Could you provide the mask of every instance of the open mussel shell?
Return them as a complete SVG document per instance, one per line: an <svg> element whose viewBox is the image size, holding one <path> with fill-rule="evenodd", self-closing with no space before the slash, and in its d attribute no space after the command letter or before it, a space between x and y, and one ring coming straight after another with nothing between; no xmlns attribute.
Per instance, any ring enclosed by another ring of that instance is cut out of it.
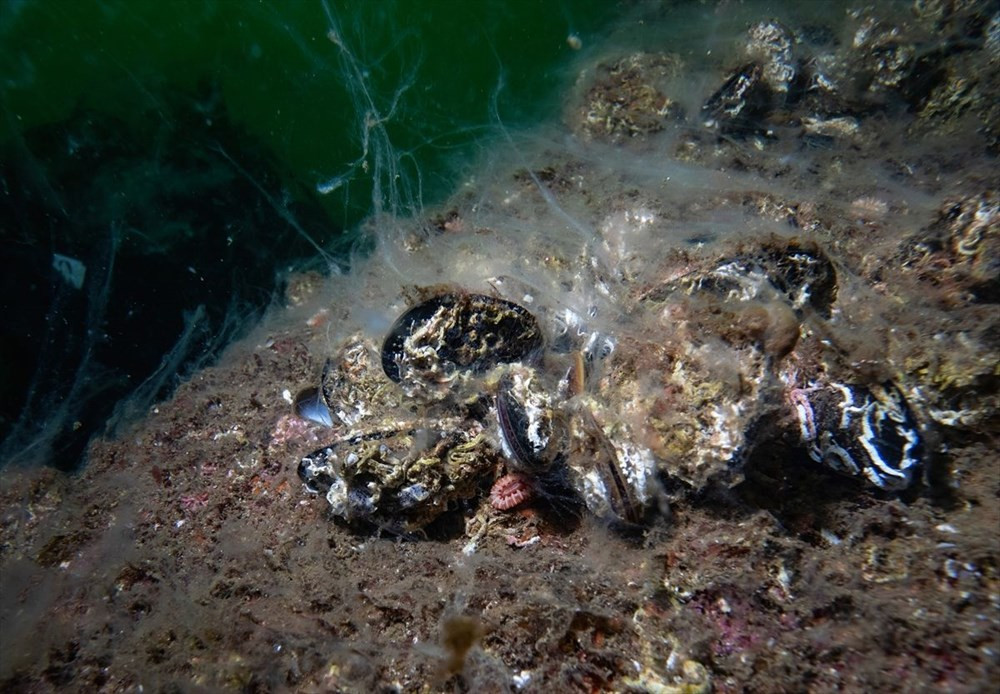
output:
<svg viewBox="0 0 1000 694"><path fill-rule="evenodd" d="M606 427L589 407L579 407L572 413L569 437L570 441L567 457L568 479L590 511L600 518L625 526L636 526L642 523L653 492L655 469L655 463L652 453L644 447L633 442L634 437L622 423Z"/></svg>
<svg viewBox="0 0 1000 694"><path fill-rule="evenodd" d="M383 344L381 354L383 370L390 379L399 383L411 372L436 377L445 376L456 369L481 373L499 364L534 360L540 354L543 344L542 333L537 320L527 309L511 301L479 294L446 293L427 300L409 309L394 323Z"/></svg>

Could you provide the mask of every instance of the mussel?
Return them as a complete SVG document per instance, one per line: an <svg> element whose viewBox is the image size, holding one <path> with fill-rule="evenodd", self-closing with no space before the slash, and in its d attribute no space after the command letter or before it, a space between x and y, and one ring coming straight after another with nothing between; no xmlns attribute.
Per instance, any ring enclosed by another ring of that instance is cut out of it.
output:
<svg viewBox="0 0 1000 694"><path fill-rule="evenodd" d="M592 513L603 519L628 526L635 526L642 522L653 490L655 471L655 462L650 451L634 442L634 437L623 423L603 423L594 412L596 403L583 403L574 410L571 422L567 472L571 483Z"/></svg>
<svg viewBox="0 0 1000 694"><path fill-rule="evenodd" d="M771 284L781 293L796 311L809 307L823 317L828 318L837 295L837 276L833 264L823 251L814 243L782 239L763 244L760 250L746 256L746 262L757 265L765 271Z"/></svg>
<svg viewBox="0 0 1000 694"><path fill-rule="evenodd" d="M645 298L657 301L665 299L676 293L691 296L717 296L732 301L780 301L787 304L798 313L809 307L825 319L829 317L837 295L837 276L833 264L817 245L792 239L774 239L765 242L752 252L740 253L707 271L701 270L690 273L648 292Z"/></svg>
<svg viewBox="0 0 1000 694"><path fill-rule="evenodd" d="M499 455L484 435L481 423L456 417L382 430L375 430L343 438L300 459L298 474L310 492L325 495L333 515L351 523L365 523L400 532L410 532L423 527L449 508L451 501L473 498L478 492L482 481L499 463Z"/></svg>
<svg viewBox="0 0 1000 694"><path fill-rule="evenodd" d="M920 465L923 451L920 433L911 413L900 392L894 385L887 383L869 388L854 384L831 383L800 391L804 396L797 408L802 436L813 459L840 473L860 478L881 489L896 491L904 489L911 484Z"/></svg>
<svg viewBox="0 0 1000 694"><path fill-rule="evenodd" d="M553 408L552 396L538 384L539 375L528 367L512 367L499 381L496 397L496 408L502 446L513 466L529 472L537 472L551 465L561 456L561 448L565 443L565 434Z"/></svg>
<svg viewBox="0 0 1000 694"><path fill-rule="evenodd" d="M294 401L294 412L303 419L329 427L333 427L333 417L320 389L315 387L310 387L299 392Z"/></svg>
<svg viewBox="0 0 1000 694"><path fill-rule="evenodd" d="M763 68L754 62L742 66L728 76L726 80L709 98L702 107L701 111L703 122L709 127L717 127L724 132L741 136L745 136L763 131L763 121L773 107L773 93L763 79Z"/></svg>
<svg viewBox="0 0 1000 694"><path fill-rule="evenodd" d="M473 293L444 293L412 307L397 319L384 341L381 352L382 367L387 377L398 383L416 379L430 382L445 381L456 371L484 372L502 363L529 362L537 358L543 346L543 336L537 320L526 308L507 300Z"/></svg>

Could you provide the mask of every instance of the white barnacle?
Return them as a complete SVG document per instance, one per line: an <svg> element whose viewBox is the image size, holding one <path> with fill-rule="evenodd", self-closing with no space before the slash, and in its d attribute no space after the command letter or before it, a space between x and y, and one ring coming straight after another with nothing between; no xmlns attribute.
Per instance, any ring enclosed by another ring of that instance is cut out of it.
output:
<svg viewBox="0 0 1000 694"><path fill-rule="evenodd" d="M397 498L401 507L405 509L413 507L429 498L430 494L429 490L422 484L415 483L401 489L398 494Z"/></svg>
<svg viewBox="0 0 1000 694"><path fill-rule="evenodd" d="M329 504L333 514L342 518L349 518L349 512L348 487L344 479L336 478L327 493L326 499Z"/></svg>

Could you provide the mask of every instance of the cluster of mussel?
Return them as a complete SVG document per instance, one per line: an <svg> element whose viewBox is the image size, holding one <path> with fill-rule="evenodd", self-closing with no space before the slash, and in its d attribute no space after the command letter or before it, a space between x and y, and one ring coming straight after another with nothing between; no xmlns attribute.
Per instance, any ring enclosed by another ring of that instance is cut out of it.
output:
<svg viewBox="0 0 1000 694"><path fill-rule="evenodd" d="M361 333L347 338L325 366L320 387L303 391L295 401L298 415L332 427L331 442L300 460L297 472L311 492L325 495L335 516L400 532L417 530L460 502L483 496L484 485L505 471L572 494L596 515L623 524L640 524L656 496L659 479L674 477L699 487L722 468L741 466L755 420L748 414L758 401L782 401L772 409L785 408L802 444L817 461L883 489L896 490L909 486L920 459L920 436L909 410L895 386L796 380L777 366L798 342L798 322L783 347L745 349L737 336L736 360L749 353L760 387L739 387L729 403L720 389L705 388L711 395L701 401L666 382L658 391L674 394L678 409L694 412L688 421L661 415L657 398L628 400L608 391L609 387L638 393L636 373L605 376L597 386L591 372L616 368L599 364L616 349L615 339L585 331L580 324L538 310L546 324L561 325L562 334L547 334L539 318L523 306L504 298L455 290L430 291L397 319L380 348ZM641 296L644 306L665 306L663 315L678 315L676 306L709 301L756 304L764 298L780 303L791 314L811 307L827 312L836 290L833 267L825 257L796 248L776 254L738 258L649 289ZM657 365L679 379L697 380L704 346L692 335L692 343ZM681 435L685 427L698 429L702 421L704 431Z"/></svg>
<svg viewBox="0 0 1000 694"><path fill-rule="evenodd" d="M637 524L647 501L654 464L651 457L631 455L627 441L616 445L609 440L596 416L578 402L590 353L600 342L590 337L579 351L545 354L545 338L537 317L524 307L506 299L480 294L450 291L428 297L399 316L379 350L362 335L350 336L324 367L321 387L304 390L296 399L296 413L334 429L334 441L300 460L298 474L311 492L325 494L335 516L398 531L409 531L422 527L459 501L480 495L483 483L505 468L552 487L575 489L597 514Z"/></svg>

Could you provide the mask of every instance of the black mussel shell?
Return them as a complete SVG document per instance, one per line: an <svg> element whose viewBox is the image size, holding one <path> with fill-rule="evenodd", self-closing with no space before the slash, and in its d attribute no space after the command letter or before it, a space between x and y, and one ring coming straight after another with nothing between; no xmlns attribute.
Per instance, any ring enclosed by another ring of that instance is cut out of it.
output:
<svg viewBox="0 0 1000 694"><path fill-rule="evenodd" d="M332 448L326 447L313 452L300 460L297 471L299 477L309 491L318 494L325 494L335 482L331 467L327 461L333 453Z"/></svg>
<svg viewBox="0 0 1000 694"><path fill-rule="evenodd" d="M607 509L602 515L623 527L634 527L641 524L646 511L643 504L637 497L633 487L621 466L621 462L614 446L605 434L600 424L589 410L583 409L578 412L573 453L576 457L576 475L580 476L588 465L601 481L605 492ZM581 481L577 481L577 488L587 485ZM591 507L592 511L599 512L595 508ZM589 507L591 502L585 498Z"/></svg>
<svg viewBox="0 0 1000 694"><path fill-rule="evenodd" d="M759 253L746 259L750 262L759 264L774 287L784 294L794 309L799 310L808 306L824 317L829 318L837 295L837 278L835 269L831 261L816 244L792 240L765 244Z"/></svg>
<svg viewBox="0 0 1000 694"><path fill-rule="evenodd" d="M514 465L527 471L536 472L549 466L557 456L562 434L557 425L557 421L543 394L534 392L529 382L520 381L520 388L513 374L507 373L499 381L496 399L497 417L503 444ZM525 399L534 401L526 404Z"/></svg>
<svg viewBox="0 0 1000 694"><path fill-rule="evenodd" d="M727 77L724 83L709 98L702 107L701 115L704 122L711 127L717 127L724 132L736 135L743 136L763 131L763 120L773 107L773 94L762 78L763 70L759 64L751 63L742 66Z"/></svg>
<svg viewBox="0 0 1000 694"><path fill-rule="evenodd" d="M910 486L921 463L923 448L919 429L902 395L896 387L889 383L869 388L859 385L833 383L808 394L813 429L810 453L814 459L841 473L861 478L880 489L898 491Z"/></svg>
<svg viewBox="0 0 1000 694"><path fill-rule="evenodd" d="M368 431L336 440L300 459L297 471L299 477L310 492L326 496L332 515L349 523L370 524L386 529L409 532L423 527L455 506L449 502L471 499L481 492L482 483L493 473L499 461L492 444L479 435L483 429L477 421L453 419L437 421L433 427L412 426Z"/></svg>
<svg viewBox="0 0 1000 694"><path fill-rule="evenodd" d="M383 370L392 381L402 381L401 365L406 359L406 341L436 318L439 324L421 341L425 345L434 345L439 361L463 370L483 372L499 364L535 360L540 353L543 345L542 333L537 320L527 309L511 301L484 295L450 293L434 297L409 309L397 319L384 341L381 353Z"/></svg>
<svg viewBox="0 0 1000 694"><path fill-rule="evenodd" d="M829 319L837 294L837 275L832 262L817 245L792 239L766 242L752 252L744 252L724 261L708 272L697 271L650 291L645 298L658 302L679 291L688 295L715 295L746 300L766 299L769 293L786 302L798 313L808 308Z"/></svg>

